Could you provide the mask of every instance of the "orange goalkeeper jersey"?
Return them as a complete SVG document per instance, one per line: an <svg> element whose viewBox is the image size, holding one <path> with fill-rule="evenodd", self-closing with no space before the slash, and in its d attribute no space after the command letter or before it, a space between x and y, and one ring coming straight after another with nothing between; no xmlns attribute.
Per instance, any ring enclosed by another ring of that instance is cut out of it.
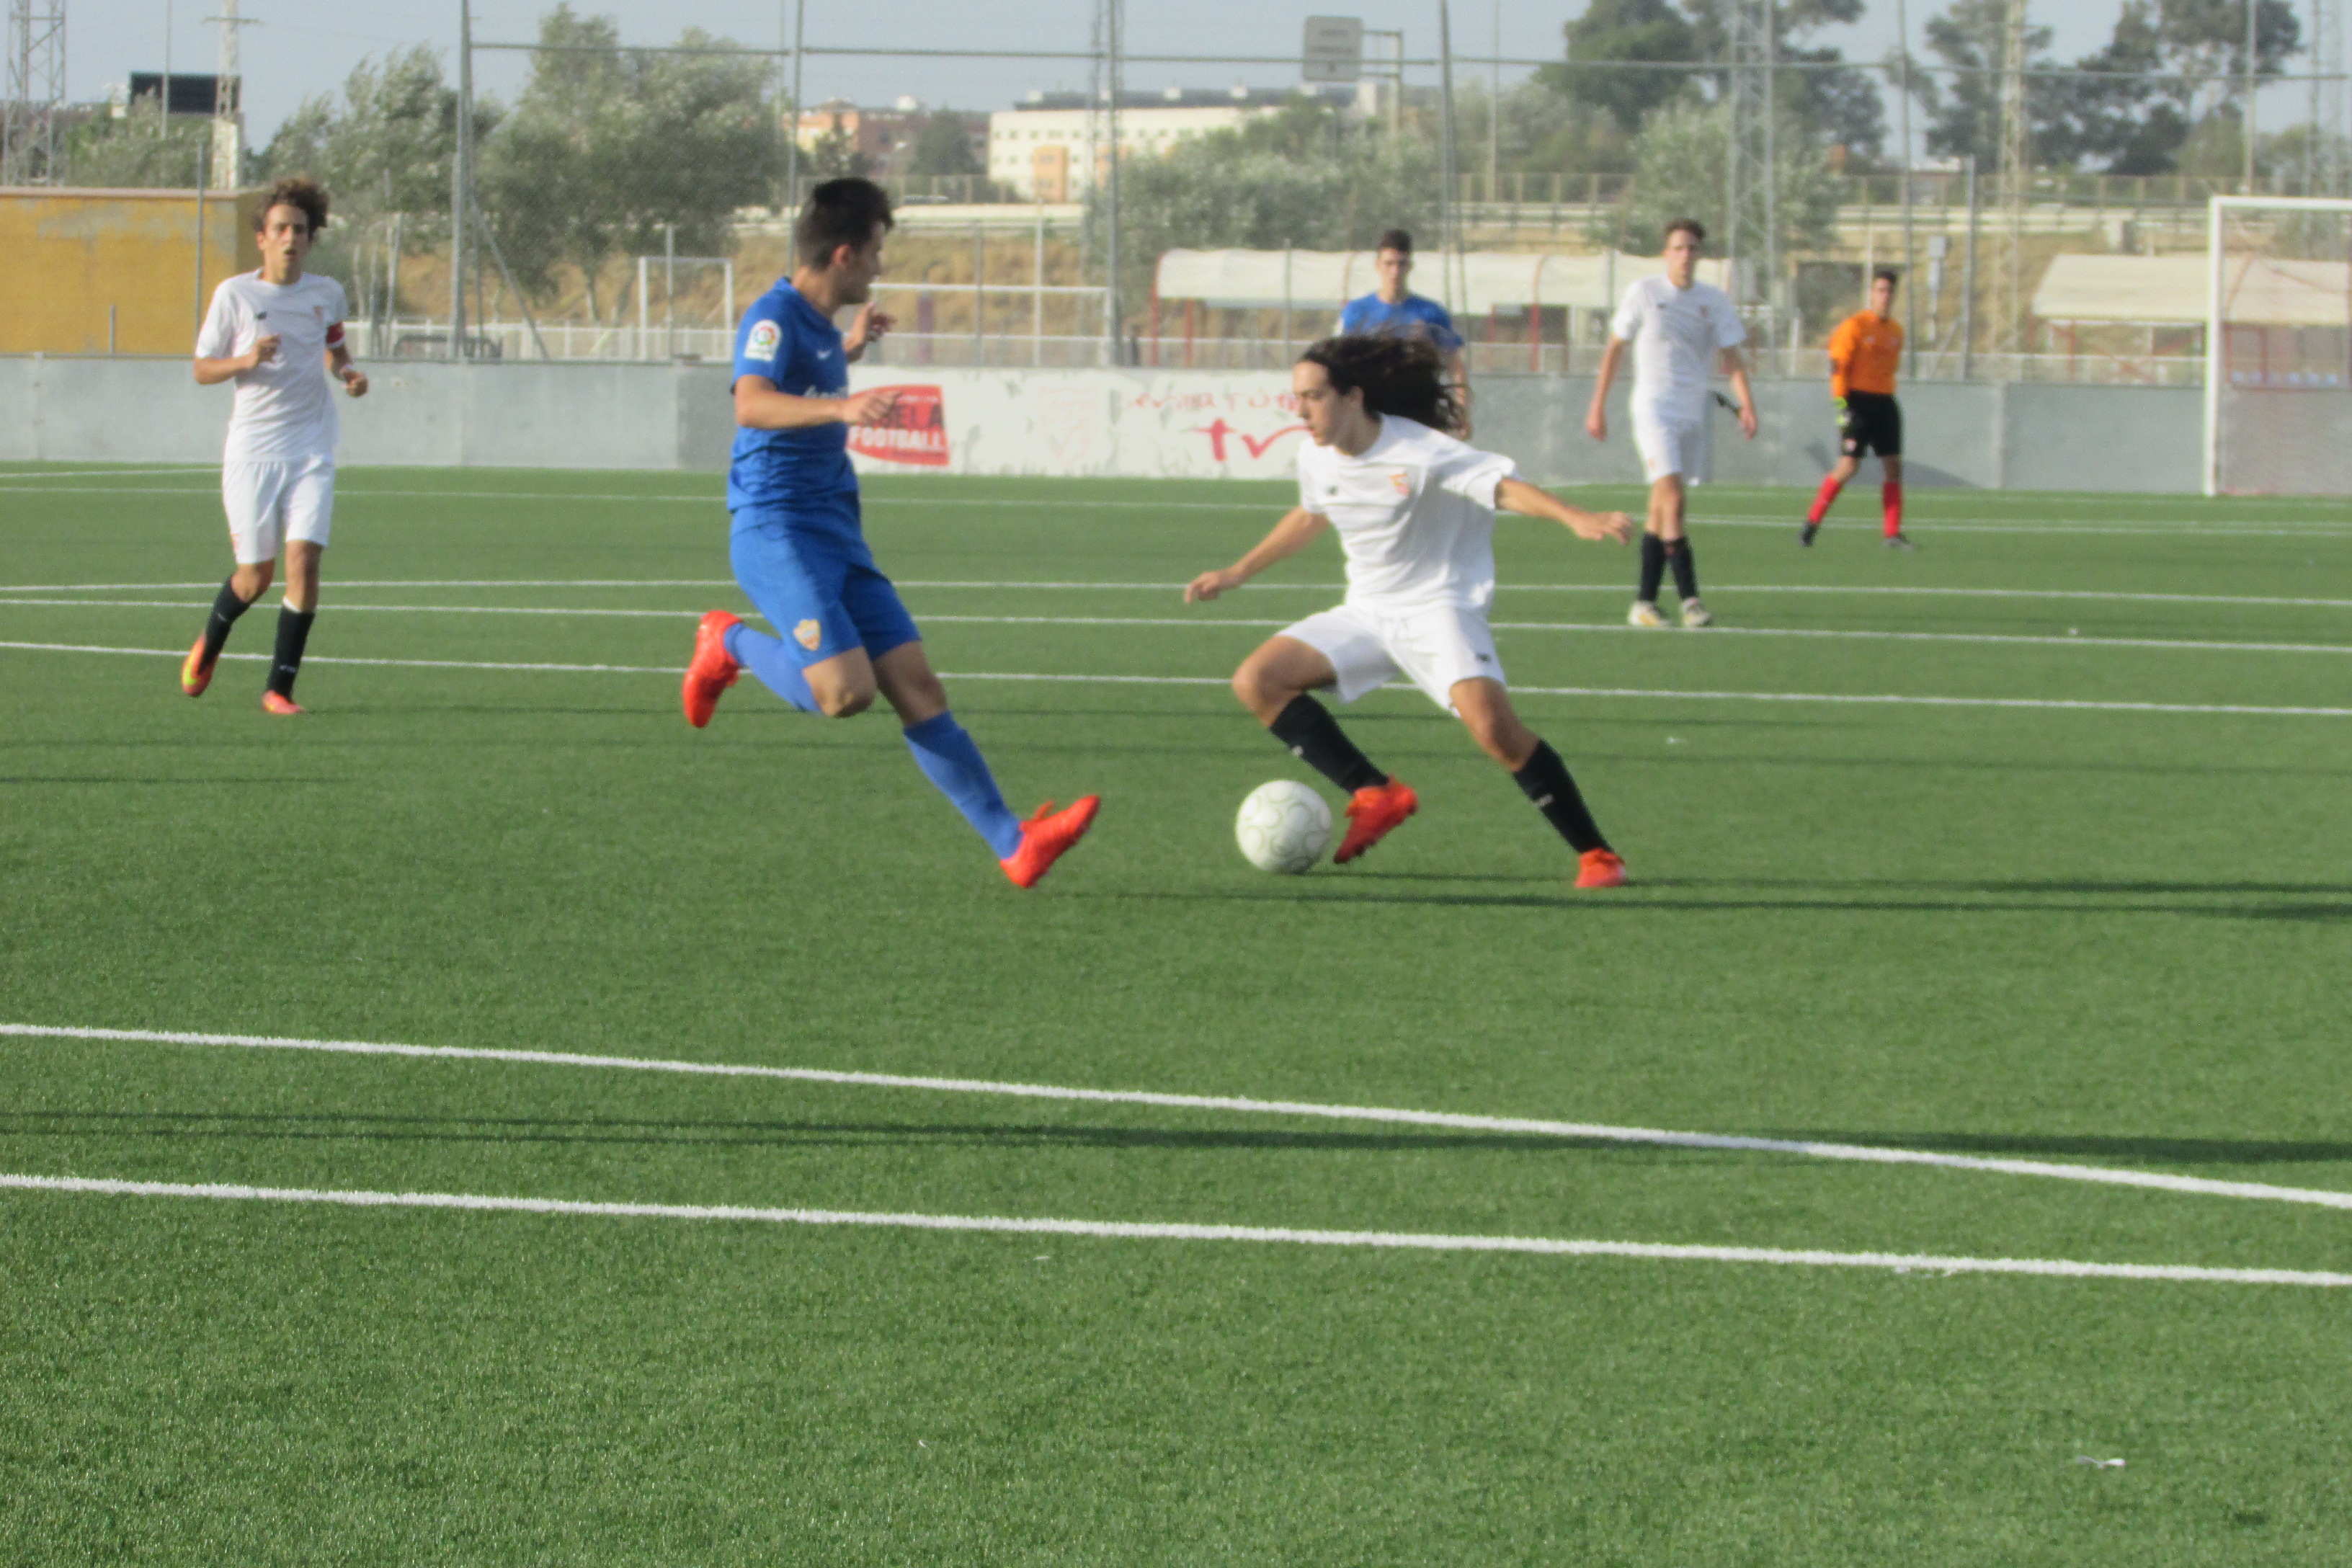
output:
<svg viewBox="0 0 2352 1568"><path fill-rule="evenodd" d="M1851 392L1893 395L1904 339L1903 327L1896 321L1864 310L1843 321L1831 337L1827 351L1832 365L1832 390L1834 396L1844 397Z"/></svg>

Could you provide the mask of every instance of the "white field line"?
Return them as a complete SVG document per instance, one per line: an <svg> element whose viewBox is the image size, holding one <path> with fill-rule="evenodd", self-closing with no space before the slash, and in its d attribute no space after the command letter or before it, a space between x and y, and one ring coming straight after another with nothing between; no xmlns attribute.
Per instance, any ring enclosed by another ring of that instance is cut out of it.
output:
<svg viewBox="0 0 2352 1568"><path fill-rule="evenodd" d="M682 675L682 667L646 667L583 663L475 661L365 658L306 654L304 664L516 671L656 674L675 677ZM70 645L0 640L0 648L109 655L184 658L187 650L119 647L91 645ZM225 652L220 657L223 660L268 661L274 656L268 654Z"/></svg>
<svg viewBox="0 0 2352 1568"><path fill-rule="evenodd" d="M2166 703L2117 700L1809 693L1514 686L1515 694L1613 699L1748 701L2159 713L2163 714L2352 718L2352 708ZM413 659L307 655L305 664L519 671L626 673L679 677L683 667L642 667L600 664ZM950 671L939 672L950 680L1168 687L1226 687L1229 678L1100 674ZM184 658L186 650L0 640L0 649ZM266 660L271 656L255 653L223 653L223 659Z"/></svg>
<svg viewBox="0 0 2352 1568"><path fill-rule="evenodd" d="M2352 599L1983 587L1801 584L1717 584L1715 593L1973 597L2073 601L2335 608L2352 608ZM687 587L732 589L739 585L731 579L674 580L555 579L447 580L407 579L400 580L336 580L331 588L649 588ZM896 579L899 588L932 590L1142 591L1181 595L1185 584L1132 582L927 580ZM49 584L0 584L0 592L45 594L129 591L217 590L217 582ZM1588 593L1621 596L1626 592L1621 584L1498 584L1497 593ZM1344 595L1343 583L1260 583L1248 585L1252 595L1272 591Z"/></svg>
<svg viewBox="0 0 2352 1568"><path fill-rule="evenodd" d="M1832 1161L1971 1171L2237 1198L2297 1203L2352 1211L2352 1192L2297 1188L2086 1165L1791 1140L1413 1110L849 1071L488 1047L448 1047L276 1037L0 1023L0 1037L309 1051L329 1054L496 1062L730 1078L767 1079L858 1087L1244 1113L1707 1150L1775 1153Z"/></svg>
<svg viewBox="0 0 2352 1568"><path fill-rule="evenodd" d="M1742 637L1793 638L2168 650L2352 655L2352 646L2100 637L1816 628L1727 627L1710 627L1708 641ZM1174 617L960 615L925 613L919 618L928 624L1087 627L1117 626L1275 629L1293 623L1284 619L1202 616ZM391 605L342 602L333 605L334 612L447 614L591 618L698 619L703 611L593 607ZM0 606L158 608L182 611L209 607L200 603L155 600L0 597ZM1643 635L1645 629L1617 623L1495 622L1492 628L1504 631Z"/></svg>
<svg viewBox="0 0 2352 1568"><path fill-rule="evenodd" d="M2193 517L2173 521L2158 519L2120 523L2067 523L1995 518L1914 519L1923 535L1939 532L2110 534L2124 535L2227 535L2232 537L2352 538L2352 527L2315 526L2273 528L2219 523ZM1182 501L1026 500L865 495L863 506L908 506L937 510L987 507L1032 510L1197 510L1278 514L1283 503L1261 500ZM338 494L343 502L380 498L515 501L601 502L621 504L682 504L722 509L722 495L387 489L346 486ZM216 496L217 487L192 487L0 484L5 493L33 493ZM1796 529L1800 521L1793 512L1785 516L1717 516L1694 519L1700 526ZM2294 522L2294 519L2255 521Z"/></svg>
<svg viewBox="0 0 2352 1568"><path fill-rule="evenodd" d="M205 473L219 473L218 464L144 467L95 470L74 470L54 471L43 469L0 472L0 484L19 479L49 479L83 478L131 479L145 477L171 477Z"/></svg>
<svg viewBox="0 0 2352 1568"><path fill-rule="evenodd" d="M48 1176L0 1173L0 1189L100 1195L307 1204L363 1208L447 1210L553 1215L910 1229L950 1232L1066 1236L1115 1239L1244 1242L1433 1252L1500 1253L1883 1269L1896 1273L1976 1274L2331 1288L2352 1287L2352 1274L2277 1269L2094 1263L2057 1259L1977 1258L1438 1234L737 1206L601 1202L460 1194L292 1188Z"/></svg>

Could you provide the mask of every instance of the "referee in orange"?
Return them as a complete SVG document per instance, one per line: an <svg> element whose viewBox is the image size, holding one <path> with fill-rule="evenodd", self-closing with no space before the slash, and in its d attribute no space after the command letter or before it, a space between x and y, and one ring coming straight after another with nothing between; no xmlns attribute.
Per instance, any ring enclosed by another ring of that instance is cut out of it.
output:
<svg viewBox="0 0 2352 1568"><path fill-rule="evenodd" d="M1801 544L1810 546L1842 489L1858 474L1864 456L1875 452L1881 462L1884 543L1890 548L1913 548L1902 527L1902 419L1895 394L1895 375L1905 340L1903 329L1891 314L1898 276L1892 268L1880 268L1871 279L1868 307L1843 321L1830 338L1831 385L1840 417L1841 459L1823 480L1801 529Z"/></svg>

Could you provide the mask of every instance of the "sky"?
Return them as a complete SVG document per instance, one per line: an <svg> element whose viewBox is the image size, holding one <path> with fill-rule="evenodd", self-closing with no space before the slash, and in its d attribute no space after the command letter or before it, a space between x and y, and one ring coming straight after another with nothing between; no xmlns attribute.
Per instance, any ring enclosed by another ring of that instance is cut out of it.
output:
<svg viewBox="0 0 2352 1568"><path fill-rule="evenodd" d="M418 42L452 52L458 35L458 0L243 0L243 53L249 144L261 145L302 99L333 89L364 58ZM886 7L833 0L805 0L809 47L1086 50L1090 0L895 0ZM1296 57L1307 15L1360 16L1368 27L1402 27L1409 58L1436 53L1438 0L1185 0L1181 5L1129 5L1128 53ZM223 10L220 0L68 0L68 94L79 102L100 99L132 71L163 68L168 15L172 68L204 73L215 69L221 28L202 20ZM804 97L812 101L836 95L876 105L909 94L931 105L979 110L1010 107L1028 90L1084 88L1087 68L1082 60L859 58L812 55L805 63ZM688 25L747 44L773 47L784 34L793 0L572 0L576 13L615 16L625 43L672 43ZM1582 12L1584 0L1452 0L1454 53L1547 60L1561 54L1561 25ZM2032 20L2055 31L2054 54L2071 59L2104 44L2123 0L2034 0ZM1285 85L1297 75L1283 66L1135 64L1127 71L1129 87ZM528 41L551 0L475 0L477 41ZM1879 58L1895 42L1894 0L1871 0L1863 22L1819 35L1853 58ZM511 99L526 69L520 54L477 54L477 89ZM2259 113L2273 125L2301 117L2308 89L2290 86L2266 92ZM1922 24L1941 0L1908 0L1915 50ZM1530 73L1524 67L1502 69L1506 85ZM1485 78L1491 68L1456 67Z"/></svg>

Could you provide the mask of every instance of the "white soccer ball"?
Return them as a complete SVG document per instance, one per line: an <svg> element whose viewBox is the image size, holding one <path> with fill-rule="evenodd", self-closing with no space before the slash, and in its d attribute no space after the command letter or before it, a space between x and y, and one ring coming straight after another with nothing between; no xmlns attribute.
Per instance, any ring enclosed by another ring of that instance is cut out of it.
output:
<svg viewBox="0 0 2352 1568"><path fill-rule="evenodd" d="M1307 784L1286 779L1266 783L1251 793L1242 804L1235 824L1236 839L1244 857L1259 869L1278 874L1301 874L1320 860L1330 842L1333 824L1332 813L1324 799Z"/></svg>

